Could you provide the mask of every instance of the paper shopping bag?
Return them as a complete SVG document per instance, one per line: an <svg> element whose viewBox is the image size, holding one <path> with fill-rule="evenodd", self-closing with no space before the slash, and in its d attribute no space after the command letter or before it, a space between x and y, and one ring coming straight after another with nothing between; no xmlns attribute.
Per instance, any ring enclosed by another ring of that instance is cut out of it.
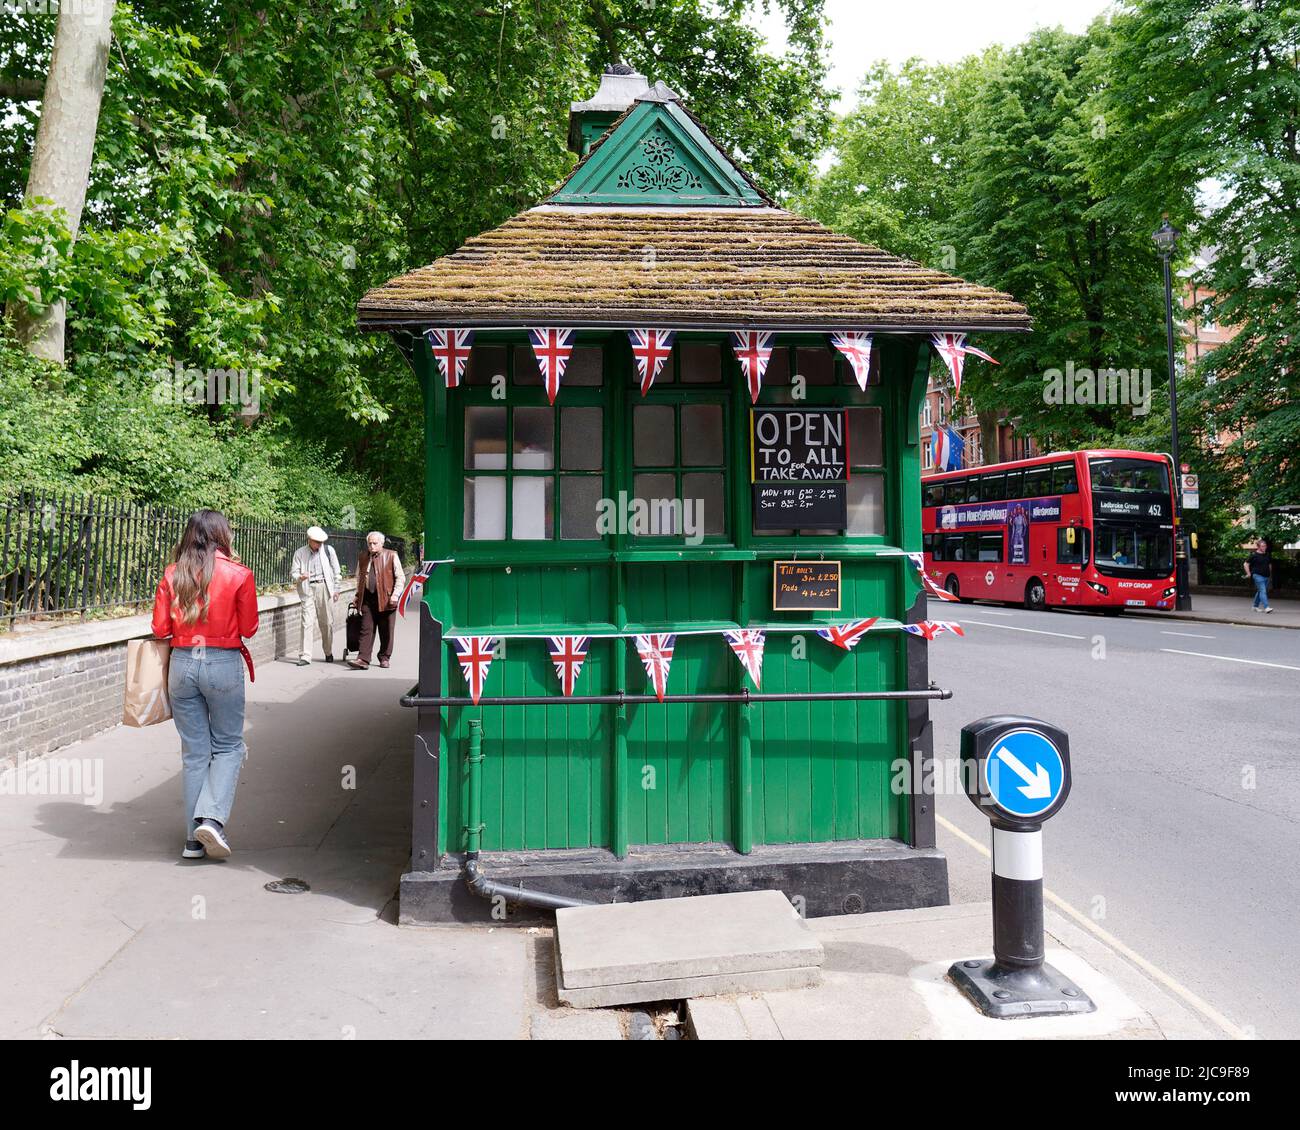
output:
<svg viewBox="0 0 1300 1130"><path fill-rule="evenodd" d="M171 647L169 641L154 639L136 639L128 641L127 650L123 722L127 726L144 727L166 721L172 717L168 692L168 674Z"/></svg>

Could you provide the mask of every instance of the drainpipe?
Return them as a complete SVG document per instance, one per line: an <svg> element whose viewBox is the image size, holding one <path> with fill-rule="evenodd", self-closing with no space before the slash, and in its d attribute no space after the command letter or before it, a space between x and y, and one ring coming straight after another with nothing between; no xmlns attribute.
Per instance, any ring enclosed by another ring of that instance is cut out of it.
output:
<svg viewBox="0 0 1300 1130"><path fill-rule="evenodd" d="M482 749L482 724L479 719L469 720L469 751L467 759L468 797L467 849L463 872L467 887L475 895L490 900L499 896L509 902L537 908L554 910L562 908L599 905L590 901L561 896L497 882L489 879L480 870L478 861L483 825L481 821L481 766L484 760Z"/></svg>

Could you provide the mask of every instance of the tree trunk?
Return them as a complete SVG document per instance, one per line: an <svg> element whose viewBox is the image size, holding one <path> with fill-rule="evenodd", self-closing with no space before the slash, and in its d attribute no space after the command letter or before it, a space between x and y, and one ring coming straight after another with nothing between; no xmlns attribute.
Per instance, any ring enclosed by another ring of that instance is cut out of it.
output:
<svg viewBox="0 0 1300 1130"><path fill-rule="evenodd" d="M46 79L42 109L28 181L25 199L46 198L65 213L70 234L75 241L84 207L111 42L111 22L117 0L104 0L91 16L90 6L69 4L60 7L49 72ZM60 363L64 362L65 304L59 299L38 315L21 303L12 303L9 313L20 340L33 355Z"/></svg>
<svg viewBox="0 0 1300 1130"><path fill-rule="evenodd" d="M1000 455L998 443L998 422L1000 418L1000 412L996 409L977 411L977 417L979 424L983 460L984 464L993 464L1000 461Z"/></svg>

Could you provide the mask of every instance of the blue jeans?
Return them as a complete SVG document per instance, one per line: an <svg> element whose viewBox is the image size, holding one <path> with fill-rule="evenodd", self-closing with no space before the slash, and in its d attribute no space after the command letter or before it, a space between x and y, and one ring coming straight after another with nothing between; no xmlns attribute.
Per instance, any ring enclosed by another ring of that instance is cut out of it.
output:
<svg viewBox="0 0 1300 1130"><path fill-rule="evenodd" d="M1252 575L1252 579L1254 583L1256 591L1252 607L1261 608L1265 608L1269 607L1269 603L1267 593L1268 583L1270 578L1258 575Z"/></svg>
<svg viewBox="0 0 1300 1130"><path fill-rule="evenodd" d="M228 648L172 648L168 682L173 718L182 741L183 785L187 840L192 840L200 820L211 819L225 825L230 814L246 749L243 737L245 706L245 665L240 651Z"/></svg>

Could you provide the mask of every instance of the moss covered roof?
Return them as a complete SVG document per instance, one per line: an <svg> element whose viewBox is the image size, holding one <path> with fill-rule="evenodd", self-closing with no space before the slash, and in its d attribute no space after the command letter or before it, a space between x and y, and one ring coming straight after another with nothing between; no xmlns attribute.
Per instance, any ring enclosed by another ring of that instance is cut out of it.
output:
<svg viewBox="0 0 1300 1130"><path fill-rule="evenodd" d="M357 307L361 328L376 330L433 326L516 327L539 325L692 329L751 328L783 330L1028 330L1031 323L1025 307L1004 293L902 259L832 231L814 221L775 207L652 208L540 205L473 239L452 253L368 291Z"/></svg>

